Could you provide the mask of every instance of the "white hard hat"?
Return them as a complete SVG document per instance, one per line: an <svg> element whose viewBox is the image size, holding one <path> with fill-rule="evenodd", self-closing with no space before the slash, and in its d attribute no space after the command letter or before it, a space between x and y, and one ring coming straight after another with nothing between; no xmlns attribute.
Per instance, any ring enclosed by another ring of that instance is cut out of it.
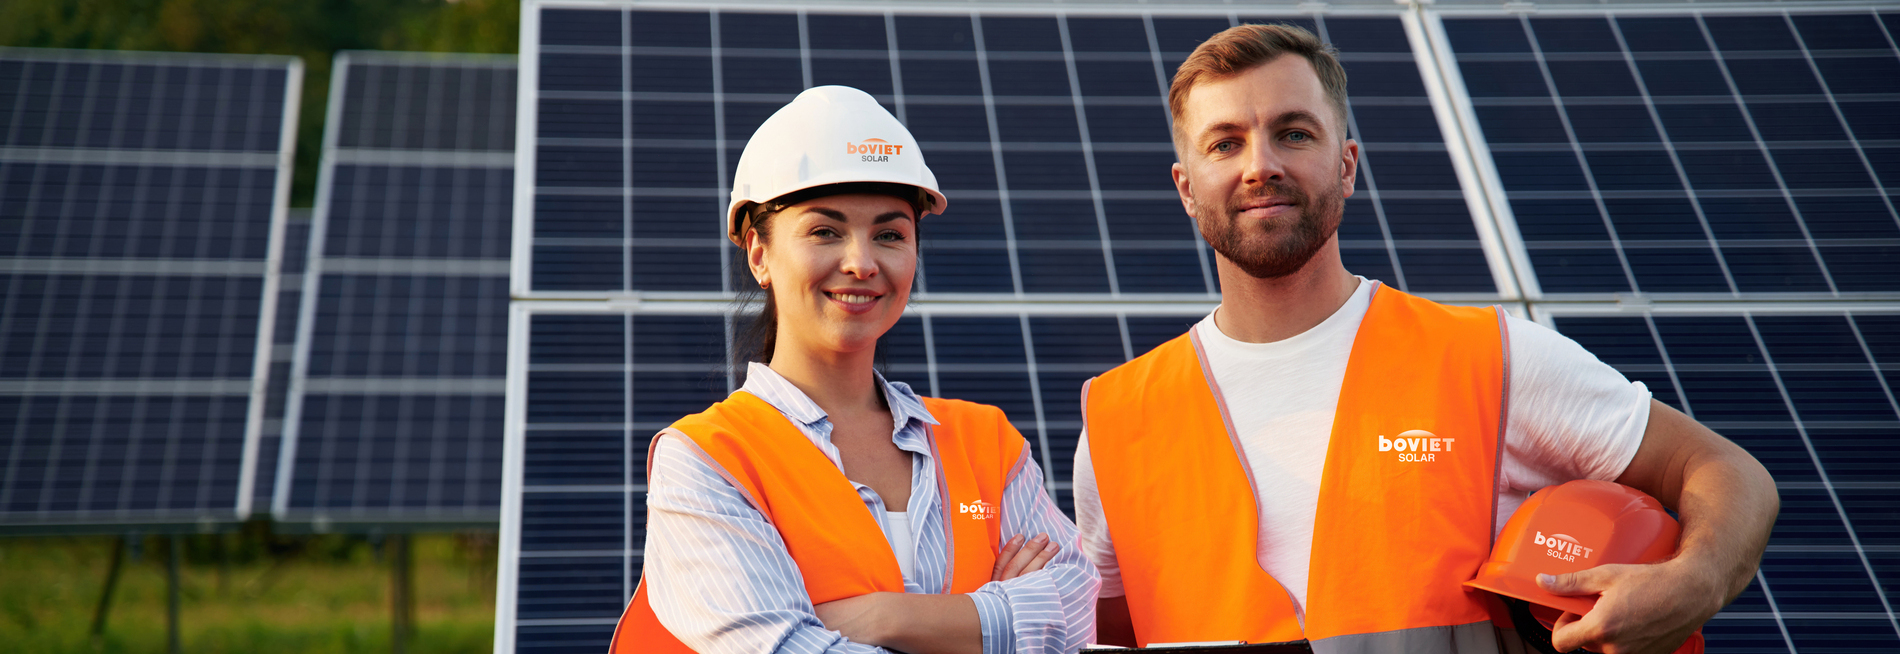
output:
<svg viewBox="0 0 1900 654"><path fill-rule="evenodd" d="M860 182L882 182L914 186L927 192L934 203L923 214L942 213L948 205L910 132L866 92L846 86L821 86L807 89L763 122L747 143L736 170L727 217L729 239L743 247L740 225L741 213L751 202L762 204L797 191L825 185Z"/></svg>

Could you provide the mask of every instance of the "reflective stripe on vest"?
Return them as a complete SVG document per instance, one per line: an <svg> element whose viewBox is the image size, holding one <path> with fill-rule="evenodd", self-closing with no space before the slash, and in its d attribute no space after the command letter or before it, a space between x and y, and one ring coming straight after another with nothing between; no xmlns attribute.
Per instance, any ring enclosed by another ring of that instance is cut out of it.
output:
<svg viewBox="0 0 1900 654"><path fill-rule="evenodd" d="M903 578L888 540L846 476L810 439L771 405L749 393L738 392L700 414L685 417L660 434L677 438L740 490L781 535L814 605L875 592L904 592ZM1002 529L1002 493L1026 461L1025 441L997 407L954 400L923 398L924 406L940 424L926 432L936 463L947 549L946 593L970 593L990 581ZM617 626L611 649L614 654L691 652L657 621L642 581Z"/></svg>
<svg viewBox="0 0 1900 654"><path fill-rule="evenodd" d="M1215 380L1208 368L1194 330L1091 381L1083 393L1086 427L1103 509L1114 544L1138 642L1313 640L1315 651L1493 651L1497 647L1485 596L1464 589L1490 551L1507 375L1502 311L1445 306L1377 286L1354 341L1331 434L1318 501L1303 627L1287 590L1261 567L1257 553L1258 491Z"/></svg>

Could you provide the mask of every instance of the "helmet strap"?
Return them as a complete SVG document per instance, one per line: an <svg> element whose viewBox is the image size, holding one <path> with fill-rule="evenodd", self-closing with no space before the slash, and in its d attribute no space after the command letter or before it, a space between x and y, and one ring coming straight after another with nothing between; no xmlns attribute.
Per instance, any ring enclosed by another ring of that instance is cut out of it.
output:
<svg viewBox="0 0 1900 654"><path fill-rule="evenodd" d="M1531 649L1541 654L1588 654L1585 649L1580 648L1567 652L1557 652L1552 641L1552 629L1544 624L1533 616L1528 602L1512 597L1497 595L1506 606L1518 635Z"/></svg>

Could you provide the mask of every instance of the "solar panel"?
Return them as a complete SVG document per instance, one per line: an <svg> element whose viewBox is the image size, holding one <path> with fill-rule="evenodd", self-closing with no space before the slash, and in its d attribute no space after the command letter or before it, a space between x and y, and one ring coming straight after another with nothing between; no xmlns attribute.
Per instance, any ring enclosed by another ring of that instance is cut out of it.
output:
<svg viewBox="0 0 1900 654"><path fill-rule="evenodd" d="M324 160L302 291L303 307L291 370L282 449L278 455L272 511L277 520L314 523L319 528L493 522L500 502L501 453L516 78L514 57L349 52L338 55L333 75Z"/></svg>
<svg viewBox="0 0 1900 654"><path fill-rule="evenodd" d="M519 464L507 497L519 503L504 522L504 591L497 637L503 652L603 647L638 579L644 542L645 459L651 436L681 417L701 411L744 383L728 365L728 314L720 310L615 311L521 302L516 309L524 346L517 356L518 422L510 422L511 455ZM1032 314L1013 311L914 315L903 318L881 343L886 378L911 384L919 393L999 405L1023 434L1064 511L1072 511L1070 471L1081 423L1080 394L1082 382L1184 331L1212 307L1200 306L1187 313Z"/></svg>
<svg viewBox="0 0 1900 654"><path fill-rule="evenodd" d="M0 324L0 519L8 530L68 530L111 524L205 524L243 519L250 513L252 462L262 421L301 65L291 57L0 49L0 245L6 248L0 274L5 289Z"/></svg>
<svg viewBox="0 0 1900 654"><path fill-rule="evenodd" d="M1516 291L1488 216L1474 218L1435 109L1397 11L1356 17L1131 14L1095 17L1024 14L839 14L785 10L631 11L542 5L524 10L524 48L535 53L522 78L534 97L524 105L519 214L529 233L520 241L515 293L525 297L716 294L745 286L747 271L733 262L720 219L740 151L759 123L805 87L847 84L869 91L913 131L952 202L949 216L932 221L918 286L919 297L981 297L1168 295L1206 298L1217 291L1211 255L1181 207L1168 170L1174 161L1164 94L1172 71L1203 38L1242 21L1299 23L1340 45L1351 82L1352 132L1366 145L1358 185L1339 238L1348 267L1403 289L1446 297L1515 297Z"/></svg>
<svg viewBox="0 0 1900 654"><path fill-rule="evenodd" d="M1900 213L1895 213L1894 186L1900 177L1893 140L1900 134L1900 57L1893 40L1894 15L1864 10L1854 13L1685 13L1681 15L1461 16L1443 18L1443 27L1506 197L1531 270L1526 286L1547 296L1583 298L1632 293L1724 297L1846 297L1900 292Z"/></svg>
<svg viewBox="0 0 1900 654"><path fill-rule="evenodd" d="M1555 326L1633 380L1644 382L1655 395L1744 447L1767 467L1776 479L1783 506L1756 583L1705 627L1710 651L1784 643L1789 651L1891 651L1900 645L1900 627L1891 608L1900 575L1900 525L1893 510L1900 488L1892 472L1900 454L1891 441L1900 430L1900 407L1893 390L1900 385L1900 306L1821 311L1794 305L1778 307L1626 311L1604 306L1551 310Z"/></svg>

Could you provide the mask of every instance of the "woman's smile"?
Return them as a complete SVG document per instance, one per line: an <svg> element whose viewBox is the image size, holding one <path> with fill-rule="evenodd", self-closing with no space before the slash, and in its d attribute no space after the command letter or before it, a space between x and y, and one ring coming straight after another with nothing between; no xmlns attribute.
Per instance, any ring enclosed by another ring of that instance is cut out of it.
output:
<svg viewBox="0 0 1900 654"><path fill-rule="evenodd" d="M836 304L849 313L860 314L871 311L884 294L862 289L835 289L823 291L824 295L832 302Z"/></svg>

